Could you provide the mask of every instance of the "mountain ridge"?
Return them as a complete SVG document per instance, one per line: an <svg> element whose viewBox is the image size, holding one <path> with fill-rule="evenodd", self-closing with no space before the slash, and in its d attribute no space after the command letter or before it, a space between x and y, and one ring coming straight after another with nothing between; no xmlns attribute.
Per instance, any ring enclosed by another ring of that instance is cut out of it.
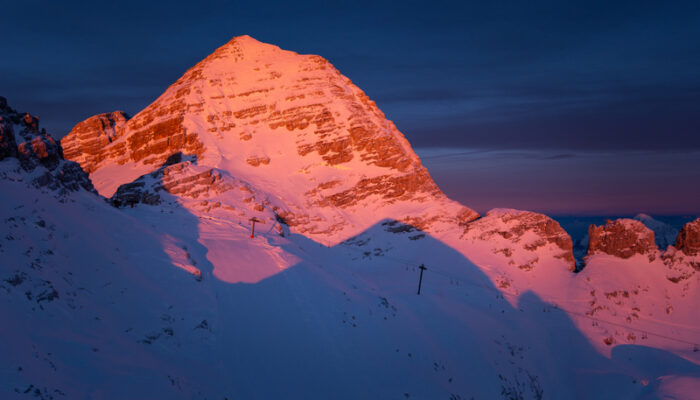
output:
<svg viewBox="0 0 700 400"><path fill-rule="evenodd" d="M571 238L560 224L543 214L511 209L493 209L481 216L442 195L404 138L362 92L325 61L242 39L228 43L205 59L215 63L234 59L245 64L240 77L223 67L216 76L203 76L204 66L197 64L151 105L131 119L120 113L101 114L78 125L66 143L70 154L90 171L100 195L83 188L56 198L42 186L28 184L45 166L25 171L14 156L0 160L0 186L7 195L0 212L7 235L0 238L0 252L8 262L1 265L0 310L18 323L3 331L9 368L1 372L8 397L30 392L37 396L185 398L245 397L326 398L511 398L636 397L694 393L700 381L697 310L700 293L700 220L686 225L674 246L661 253L653 244L653 233L639 221L621 222L596 230L606 243L587 257L585 268L575 273ZM289 60L289 69L264 64L266 51ZM292 92L264 89L284 80Z"/></svg>

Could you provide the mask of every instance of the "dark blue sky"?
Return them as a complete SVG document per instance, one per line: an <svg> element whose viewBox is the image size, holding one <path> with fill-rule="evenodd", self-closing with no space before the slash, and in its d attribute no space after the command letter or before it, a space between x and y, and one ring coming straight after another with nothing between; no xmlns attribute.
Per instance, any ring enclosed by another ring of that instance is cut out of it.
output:
<svg viewBox="0 0 700 400"><path fill-rule="evenodd" d="M642 153L669 158L658 167L666 169L665 183L672 182L675 202L666 206L676 212L700 212L700 189L693 189L690 180L700 187L700 174L678 178L690 168L700 170L700 161L693 162L693 154L700 151L700 1L568 1L338 2L210 1L130 2L21 1L3 5L3 21L0 25L0 92L15 109L31 111L54 136L61 137L77 122L97 113L121 109L133 114L147 105L186 70L229 39L243 33L297 52L322 55L369 94L418 150L430 148L431 156L467 149L492 154L501 151L540 152L542 160L580 157L603 153L619 156L620 164L611 166L621 181L634 175ZM438 169L431 171L445 191L469 204L469 195L457 194L457 188L469 187L482 178L466 172L460 178L454 176L465 164L455 157L449 180ZM510 182L523 190L494 202L519 207L518 196L547 184L533 175L531 181ZM654 211L652 187L619 211ZM560 209L564 198L549 197L540 210ZM585 175L584 163L569 164L571 176ZM678 153L684 161L676 172L672 160ZM595 189L603 199L614 187ZM491 173L508 174L526 167L515 164L514 169ZM562 170L562 185L575 185ZM570 211L592 211L581 204Z"/></svg>

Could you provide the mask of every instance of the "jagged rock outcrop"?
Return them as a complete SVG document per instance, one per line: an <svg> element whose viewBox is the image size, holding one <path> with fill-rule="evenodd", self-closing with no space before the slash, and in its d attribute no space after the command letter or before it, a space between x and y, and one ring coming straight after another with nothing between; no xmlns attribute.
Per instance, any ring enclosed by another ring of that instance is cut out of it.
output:
<svg viewBox="0 0 700 400"><path fill-rule="evenodd" d="M9 157L18 158L24 170L32 170L40 164L52 170L56 168L62 156L60 147L46 131L39 128L39 118L28 113L20 113L8 106L5 98L0 98L0 160Z"/></svg>
<svg viewBox="0 0 700 400"><path fill-rule="evenodd" d="M95 191L88 176L78 164L64 159L61 146L43 129L39 129L39 118L28 113L20 113L8 106L6 98L0 97L0 161L10 158L17 159L21 168L25 171L31 172L31 180L34 185L64 192L69 191L76 191L81 189Z"/></svg>
<svg viewBox="0 0 700 400"><path fill-rule="evenodd" d="M631 257L636 254L648 255L650 260L654 259L658 250L657 246L655 242L654 232L639 221L631 219L618 219L613 221L608 220L604 226L591 225L588 232L589 240L587 256L599 253L607 254L626 259Z"/></svg>
<svg viewBox="0 0 700 400"><path fill-rule="evenodd" d="M156 170L173 154L180 153L195 158L198 166L205 166L248 182L259 190L284 200L288 206L288 220L300 232L330 233L348 229L357 231L368 227L378 218L386 217L404 221L414 219L425 226L450 219L457 224L477 218L478 213L446 198L434 182L405 138L364 93L323 58L315 55L302 55L259 42L247 35L233 39L189 70L150 105L129 120L113 113L93 117L79 124L63 139L68 157L80 163L91 175L98 191L105 196L112 196L118 188Z"/></svg>
<svg viewBox="0 0 700 400"><path fill-rule="evenodd" d="M569 235L557 222L545 215L533 212L510 209L495 209L487 212L485 216L475 221L464 224L463 238L493 243L493 251L502 254L506 257L512 258L514 254L529 254L526 260L512 260L510 264L515 265L522 270L528 271L535 267L540 258L548 255L565 261L571 271L575 270L575 262L572 249L572 241Z"/></svg>
<svg viewBox="0 0 700 400"><path fill-rule="evenodd" d="M687 255L692 256L700 255L700 218L699 218L691 222L685 224L680 231L676 240L674 247Z"/></svg>
<svg viewBox="0 0 700 400"><path fill-rule="evenodd" d="M109 199L110 203L116 207L129 206L133 207L136 204L141 203L145 204L156 205L161 203L160 195L151 191L151 188L147 188L144 180L140 179L134 182L126 184L120 186L115 194Z"/></svg>
<svg viewBox="0 0 700 400"><path fill-rule="evenodd" d="M92 172L98 164L106 158L115 155L107 149L107 146L120 136L129 118L127 114L121 111L99 114L79 123L71 130L71 134L67 135L61 142L63 149L65 158L78 162L83 168L88 173Z"/></svg>

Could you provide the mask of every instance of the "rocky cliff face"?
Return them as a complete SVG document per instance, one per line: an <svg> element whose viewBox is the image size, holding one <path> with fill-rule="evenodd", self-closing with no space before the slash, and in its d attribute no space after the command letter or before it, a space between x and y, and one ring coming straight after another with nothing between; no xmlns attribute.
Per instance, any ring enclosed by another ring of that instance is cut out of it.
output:
<svg viewBox="0 0 700 400"><path fill-rule="evenodd" d="M676 240L674 247L689 256L693 256L700 255L700 218L699 218L691 222L685 224L680 231Z"/></svg>
<svg viewBox="0 0 700 400"><path fill-rule="evenodd" d="M631 257L636 254L648 255L650 260L656 257L658 249L655 243L654 232L639 221L630 219L617 219L619 220L609 221L603 226L590 225L588 233L589 237L589 242L587 256L599 253L607 254L626 259Z"/></svg>
<svg viewBox="0 0 700 400"><path fill-rule="evenodd" d="M9 107L5 98L0 98L0 160L11 157L18 159L25 170L32 170L40 165L54 170L62 156L60 147L46 131L39 128L39 118L28 113L20 113Z"/></svg>
<svg viewBox="0 0 700 400"><path fill-rule="evenodd" d="M67 157L78 162L89 172L98 192L111 197L119 187L160 168L171 155L180 153L191 158L196 165L209 167L246 182L259 190L281 199L288 205L286 220L300 232L328 233L348 229L355 232L387 217L428 227L439 221L467 221L479 217L477 213L446 198L435 184L404 137L365 94L322 57L291 52L243 35L235 38L189 70L148 107L129 120L121 113L101 114L78 124L63 141Z"/></svg>
<svg viewBox="0 0 700 400"><path fill-rule="evenodd" d="M85 171L89 173L95 170L98 165L107 158L116 156L113 152L116 149L108 150L108 145L118 138L123 131L129 117L123 111L117 111L113 112L101 114L91 117L75 126L72 130L70 135L66 136L61 142L65 157L79 163Z"/></svg>
<svg viewBox="0 0 700 400"><path fill-rule="evenodd" d="M0 97L0 161L14 159L18 164L20 168L30 174L17 174L13 164L4 164L0 177L16 180L30 180L33 185L59 191L63 193L83 189L93 191L93 187L88 176L77 163L64 160L61 146L43 129L39 129L39 118L26 113L17 112L9 106L5 98Z"/></svg>

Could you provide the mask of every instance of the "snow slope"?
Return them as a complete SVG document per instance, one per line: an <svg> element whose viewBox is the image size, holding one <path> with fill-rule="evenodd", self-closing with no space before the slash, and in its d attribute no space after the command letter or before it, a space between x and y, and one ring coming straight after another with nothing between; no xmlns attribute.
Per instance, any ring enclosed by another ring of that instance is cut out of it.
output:
<svg viewBox="0 0 700 400"><path fill-rule="evenodd" d="M515 297L492 284L487 273L456 251L430 236L414 239L415 232L386 230L399 224L388 220L368 230L363 237L329 249L300 235L283 236L268 227L251 240L247 227L221 220L195 217L176 204L115 209L90 192L73 193L63 202L22 182L0 180L3 193L7 193L0 216L7 235L0 240L3 260L0 308L7 322L2 328L3 350L2 397L85 398L500 398L635 398L678 390L678 382L693 390L700 372L697 362L651 346L655 338L639 339L639 344L616 345L602 355L581 331L577 321L528 290ZM275 269L279 272L253 284L244 283L251 270ZM417 262L428 264L420 297L416 295Z"/></svg>
<svg viewBox="0 0 700 400"><path fill-rule="evenodd" d="M109 200L80 187L68 192L35 183L44 166L27 172L13 156L0 160L1 220L0 311L7 322L2 328L0 398L185 398L205 399L332 398L505 399L577 398L616 399L690 397L700 388L700 322L697 317L700 275L694 268L700 260L680 252L616 258L604 253L588 257L584 271L574 274L571 237L550 217L527 211L496 209L481 216L441 194L401 134L362 93L319 56L302 56L244 37L235 39L190 70L149 107L127 121L123 114L90 119L65 144ZM420 296L417 291L420 264L425 266ZM250 219L256 218L256 234L251 238Z"/></svg>

